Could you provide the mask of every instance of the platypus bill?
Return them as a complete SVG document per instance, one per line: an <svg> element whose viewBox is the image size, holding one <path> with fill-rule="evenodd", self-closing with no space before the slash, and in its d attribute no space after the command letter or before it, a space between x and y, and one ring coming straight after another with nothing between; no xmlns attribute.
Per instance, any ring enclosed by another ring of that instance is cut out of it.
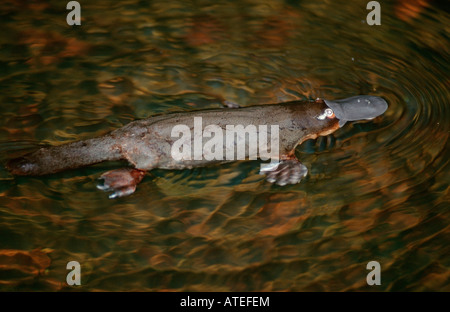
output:
<svg viewBox="0 0 450 312"><path fill-rule="evenodd" d="M138 183L143 179L145 172L155 168L168 169L183 169L231 161L200 157L177 159L173 157L172 150L173 144L181 138L173 135L173 128L178 125L183 125L192 130L195 126L194 119L201 117L203 127L201 131L205 131L205 126L214 125L222 129L230 125L247 127L255 124L256 133L259 137L261 129L268 129L275 124L279 130L278 161L260 170L265 174L269 182L281 185L298 183L307 173L307 169L294 155L295 148L304 141L333 133L348 121L367 120L372 119L384 113L388 106L385 100L379 97L362 95L340 100L293 101L284 103L231 108L199 110L155 116L132 122L101 137L50 147L46 147L7 162L6 168L14 175L45 175L107 161L126 160L135 168L124 168L106 172L99 178L104 180L104 184L96 186L100 189L112 192L110 198L125 196L133 193ZM249 155L249 142L245 141L245 158L255 160L255 155ZM194 142L195 134L188 143L192 146L199 143ZM234 139L233 152L237 144Z"/></svg>

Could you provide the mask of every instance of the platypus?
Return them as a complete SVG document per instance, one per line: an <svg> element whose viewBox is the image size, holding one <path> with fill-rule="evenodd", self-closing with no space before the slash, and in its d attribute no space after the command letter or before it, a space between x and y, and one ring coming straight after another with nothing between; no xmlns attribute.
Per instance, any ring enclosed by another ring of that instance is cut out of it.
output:
<svg viewBox="0 0 450 312"><path fill-rule="evenodd" d="M388 107L387 102L381 97L361 95L334 101L319 99L312 101L293 101L280 103L242 107L235 105L227 108L198 110L152 116L146 119L134 121L118 129L99 137L51 147L46 147L7 162L6 167L13 175L45 175L107 161L126 160L134 167L108 171L99 177L104 182L96 187L105 191L111 191L110 198L115 198L132 194L147 171L157 168L164 169L184 169L231 161L236 154L234 148L244 151L246 159L256 159L255 152L262 151L261 145L254 151L251 140L265 138L268 145L269 138L278 145L270 147L271 163L261 168L260 173L266 175L268 181L279 185L296 184L307 175L308 170L296 157L294 153L296 147L306 140L328 135L340 128L348 121L370 120L384 113ZM219 137L222 130L227 131L230 126L244 131L232 133L233 139ZM238 139L234 141L236 133Z"/></svg>

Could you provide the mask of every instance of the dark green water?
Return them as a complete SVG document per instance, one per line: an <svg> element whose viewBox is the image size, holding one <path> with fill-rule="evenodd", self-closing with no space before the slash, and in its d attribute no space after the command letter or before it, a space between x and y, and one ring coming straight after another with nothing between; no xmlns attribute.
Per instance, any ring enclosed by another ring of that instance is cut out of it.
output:
<svg viewBox="0 0 450 312"><path fill-rule="evenodd" d="M44 177L12 177L2 166L0 174L0 290L75 290L66 284L66 264L74 259L82 265L81 285L76 290L150 291L329 291L400 291L450 291L449 84L449 17L438 0L420 8L406 1L381 1L381 26L366 25L367 1L121 1L81 1L82 26L66 25L66 1L6 1L0 5L0 153L1 162L44 144L55 144L89 138L122 126L132 120L157 113L219 107L222 99L246 105L318 98L338 99L360 94L383 96L390 105L385 115L366 123L350 123L330 136L307 142L297 149L297 155L309 169L309 175L301 184L279 187L266 182L258 173L259 162L240 162L214 167L180 171L156 170L143 181L134 195L112 201L95 187L99 174L122 164L103 164ZM366 285L366 264L373 259L381 264L381 286Z"/></svg>

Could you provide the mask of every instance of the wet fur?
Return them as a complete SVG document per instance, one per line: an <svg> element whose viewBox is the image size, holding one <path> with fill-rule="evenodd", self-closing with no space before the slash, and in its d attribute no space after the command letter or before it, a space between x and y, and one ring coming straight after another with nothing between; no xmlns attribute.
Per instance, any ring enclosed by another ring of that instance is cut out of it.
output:
<svg viewBox="0 0 450 312"><path fill-rule="evenodd" d="M202 117L204 126L212 124L218 125L224 129L226 125L269 125L279 125L280 149L280 158L290 158L296 146L307 139L329 134L339 128L337 118L318 120L317 118L328 106L321 100L307 102L295 101L277 104L252 106L241 108L232 108L201 110L160 115L132 122L103 136L87 140L50 147L46 147L7 162L7 167L14 175L42 175L49 174L90 165L105 161L126 160L137 169L144 170L150 170L154 168L171 169L181 169L207 165L212 162L207 160L175 161L171 155L171 149L173 144L178 138L171 137L171 131L174 126L183 124L193 128L194 117Z"/></svg>

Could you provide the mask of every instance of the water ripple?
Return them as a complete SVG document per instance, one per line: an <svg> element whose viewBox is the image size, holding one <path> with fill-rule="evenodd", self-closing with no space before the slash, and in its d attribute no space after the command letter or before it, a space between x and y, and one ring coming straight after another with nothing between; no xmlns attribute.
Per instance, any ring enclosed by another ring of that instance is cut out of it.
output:
<svg viewBox="0 0 450 312"><path fill-rule="evenodd" d="M5 169L0 169L0 290L71 290L65 283L67 262L75 259L83 264L83 290L218 291L315 291L370 290L366 283L366 263L375 259L382 264L383 284L376 290L447 290L449 266L449 158L450 117L448 78L449 67L448 14L433 3L409 21L399 0L394 11L383 10L382 26L369 26L354 0L345 4L306 1L299 4L270 1L264 5L251 2L201 1L194 6L184 1L153 1L149 6L136 1L118 3L97 2L83 5L84 27L70 31L57 25L47 25L56 13L39 6L30 6L28 11L9 6L0 8L4 33L0 42L0 148L2 161L44 144L57 144L99 135L133 120L157 113L219 107L224 99L244 105L273 103L297 99L343 98L357 94L371 94L384 97L390 105L385 114L373 120L349 123L332 135L305 142L295 153L309 169L309 174L301 184L282 187L269 184L258 174L259 164L255 160L181 171L154 170L143 182L133 196L112 201L94 187L99 174L122 163L103 164L44 177L12 177Z"/></svg>

